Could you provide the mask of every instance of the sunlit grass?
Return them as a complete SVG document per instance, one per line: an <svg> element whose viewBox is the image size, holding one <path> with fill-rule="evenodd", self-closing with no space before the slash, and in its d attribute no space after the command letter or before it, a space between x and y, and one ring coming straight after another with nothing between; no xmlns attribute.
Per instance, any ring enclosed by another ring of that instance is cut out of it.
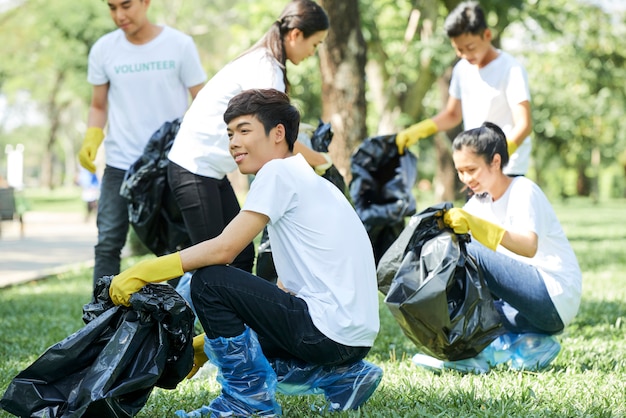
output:
<svg viewBox="0 0 626 418"><path fill-rule="evenodd" d="M626 205L624 200L607 202L595 206L586 200L578 199L554 205L577 255L583 272L583 299L579 313L572 324L558 338L562 345L561 352L549 369L539 373L511 371L502 366L486 375L462 375L455 372L432 373L414 366L409 361L417 349L403 334L380 298L381 331L368 359L384 368L385 375L379 389L360 411L334 414L340 417L626 417L626 285L623 280L626 266L626 225L623 221ZM0 290L0 389L2 393L13 377L32 362L48 347L82 327L82 306L90 300L91 271L86 269ZM182 381L176 390L155 389L138 418L169 417L178 409L192 410L210 402L220 391L219 385L212 379ZM278 395L286 417L303 417L314 416L311 405L322 406L323 400L320 396L290 397ZM0 417L11 416L0 411Z"/></svg>

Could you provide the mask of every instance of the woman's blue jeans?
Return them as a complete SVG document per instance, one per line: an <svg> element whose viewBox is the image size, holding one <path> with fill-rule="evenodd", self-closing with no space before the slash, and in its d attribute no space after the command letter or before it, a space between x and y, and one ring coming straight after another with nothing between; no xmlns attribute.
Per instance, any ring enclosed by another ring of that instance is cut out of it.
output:
<svg viewBox="0 0 626 418"><path fill-rule="evenodd" d="M564 326L556 309L552 302L540 273L535 267L516 260L503 254L495 252L473 239L467 246L467 253L474 257L489 289L496 299L495 304L502 318L504 326L507 330L517 333L532 332L547 334L555 334L563 330Z"/></svg>

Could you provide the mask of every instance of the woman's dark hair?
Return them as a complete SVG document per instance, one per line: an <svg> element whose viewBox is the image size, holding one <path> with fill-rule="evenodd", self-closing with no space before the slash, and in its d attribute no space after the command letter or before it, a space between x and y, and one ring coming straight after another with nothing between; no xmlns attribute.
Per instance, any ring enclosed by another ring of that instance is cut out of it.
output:
<svg viewBox="0 0 626 418"><path fill-rule="evenodd" d="M481 6L476 1L468 1L459 4L456 8L452 10L445 20L444 25L444 29L448 37L452 38L467 34L477 35L482 36L487 26L486 20Z"/></svg>
<svg viewBox="0 0 626 418"><path fill-rule="evenodd" d="M454 140L452 145L453 151L460 151L463 147L467 147L471 149L478 155L483 157L487 164L491 164L496 153L501 156L501 169L505 167L509 161L509 157L506 136L499 126L490 122L485 122L478 128L470 129L459 134Z"/></svg>
<svg viewBox="0 0 626 418"><path fill-rule="evenodd" d="M289 90L289 84L286 71L286 54L283 40L285 35L290 31L294 29L299 29L303 34L305 39L320 31L328 30L330 26L329 18L325 10L319 5L313 1L309 0L292 0L283 10L279 17L259 41L247 51L244 54L248 53L259 48L266 48L270 51L272 56L278 61L283 72L283 78L287 91Z"/></svg>
<svg viewBox="0 0 626 418"><path fill-rule="evenodd" d="M280 124L284 125L285 130L285 137L288 145L289 151L293 151L294 144L297 138L300 120L300 116L299 112L290 102L289 98L286 94L275 89L250 89L242 92L233 97L229 102L226 110L224 114L224 120L226 124L238 117L246 115L250 115L256 117L263 125L267 136L274 127Z"/></svg>

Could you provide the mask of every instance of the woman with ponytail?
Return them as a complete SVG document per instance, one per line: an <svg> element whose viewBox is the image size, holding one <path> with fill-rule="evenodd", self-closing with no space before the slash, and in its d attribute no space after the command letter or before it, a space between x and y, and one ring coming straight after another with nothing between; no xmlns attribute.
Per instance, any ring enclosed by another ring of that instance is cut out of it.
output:
<svg viewBox="0 0 626 418"><path fill-rule="evenodd" d="M273 88L287 94L289 87L286 65L287 59L296 65L314 54L318 45L326 38L329 27L329 19L323 8L312 0L293 0L286 6L281 14L257 43L223 68L203 87L185 115L169 155L168 181L182 214L192 245L216 237L241 209L230 183L226 175L238 168L229 152L229 141L223 116L230 99L244 90ZM316 152L296 142L294 153L301 153L318 174L322 174L331 164L327 155ZM254 261L254 248L251 242L231 264L251 273Z"/></svg>

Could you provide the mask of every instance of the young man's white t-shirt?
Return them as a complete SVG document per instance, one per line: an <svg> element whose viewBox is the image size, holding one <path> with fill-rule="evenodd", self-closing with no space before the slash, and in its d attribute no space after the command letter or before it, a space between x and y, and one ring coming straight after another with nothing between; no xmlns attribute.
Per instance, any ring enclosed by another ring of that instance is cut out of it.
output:
<svg viewBox="0 0 626 418"><path fill-rule="evenodd" d="M488 194L486 197L474 196L463 207L470 213L510 230L533 231L538 235L538 247L536 255L531 258L520 256L498 245L497 251L522 262L536 267L542 276L550 296L564 324L569 324L576 314L580 304L582 288L582 275L575 255L550 203L545 195L535 183L524 177L515 177L503 197L494 202Z"/></svg>
<svg viewBox="0 0 626 418"><path fill-rule="evenodd" d="M206 177L220 179L237 167L229 152L227 131L223 116L230 99L244 90L255 88L273 88L284 93L285 89L282 70L277 60L264 48L258 48L236 59L224 67L203 87L186 113L168 157L171 161L192 173Z"/></svg>
<svg viewBox="0 0 626 418"><path fill-rule="evenodd" d="M514 125L512 109L521 102L530 101L530 93L528 85L527 73L522 65L511 55L503 51L499 51L498 57L481 69L462 58L456 65L453 70L449 92L451 96L461 101L464 130L474 129L481 126L486 121L494 123L500 127L507 136ZM531 140L528 136L513 154L503 172L506 174L525 175L529 167L531 151Z"/></svg>
<svg viewBox="0 0 626 418"><path fill-rule="evenodd" d="M272 160L263 166L254 179L242 210L265 214L269 217L268 230L274 260L279 279L288 290L306 301L314 324L325 335L336 342L350 346L372 346L379 329L378 295L375 264L371 243L361 221L343 194L331 183L316 174L299 153L289 158Z"/></svg>
<svg viewBox="0 0 626 418"><path fill-rule="evenodd" d="M154 133L164 123L183 116L189 105L189 95L188 88L203 83L206 79L206 74L201 64L197 50L191 37L166 25L159 35L146 44L136 45L129 42L121 28L101 37L93 46L89 53L88 70L88 82L93 85L101 85L109 83L108 100L108 121L104 143L106 151L106 165L125 170L142 155L146 144Z"/></svg>

